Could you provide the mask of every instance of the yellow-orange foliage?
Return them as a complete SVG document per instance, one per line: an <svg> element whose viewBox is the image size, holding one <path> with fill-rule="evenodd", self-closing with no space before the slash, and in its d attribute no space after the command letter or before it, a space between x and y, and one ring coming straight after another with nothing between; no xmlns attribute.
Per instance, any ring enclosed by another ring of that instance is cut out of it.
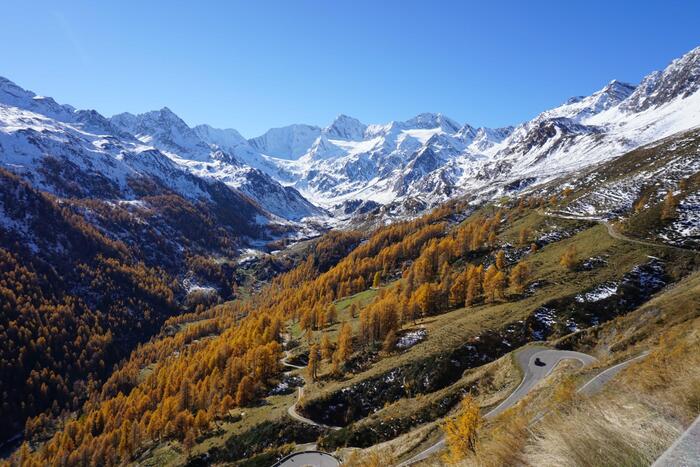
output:
<svg viewBox="0 0 700 467"><path fill-rule="evenodd" d="M466 295L479 293L473 283L481 280L481 268L474 267L463 280L451 272L450 263L472 251L485 248L489 238L501 227L500 212L491 218L479 217L462 224L447 235L445 218L453 213L446 207L414 221L399 223L381 228L334 265L333 254L327 254L321 261L311 255L294 269L273 279L263 292L244 302L230 302L202 313L173 318L170 324L191 323L173 336L164 336L139 347L109 378L101 392L93 391L79 418L66 422L40 450L30 454L24 448L17 454L39 465L111 465L127 462L145 443L170 438L191 442L192 434L201 432L215 419L226 415L232 407L252 402L281 375L281 324L289 319L299 319L301 326L310 332L326 325L330 303L344 296L364 290L378 273L405 268L406 277L414 278L403 287L384 288L373 302L360 312L360 338L366 342L382 342L419 308L426 315L445 309L453 286L461 280L466 281ZM338 366L352 354L352 330L346 323L341 329L333 361ZM311 352L311 377L317 377L318 351ZM499 270L500 280L495 280L494 291L506 280ZM334 243L330 242L323 251L334 251ZM412 259L412 266L403 266Z"/></svg>
<svg viewBox="0 0 700 467"><path fill-rule="evenodd" d="M487 302L491 303L499 299L503 298L505 287L506 289L506 280L504 272L498 269L495 265L491 265L485 272L482 285L485 297Z"/></svg>
<svg viewBox="0 0 700 467"><path fill-rule="evenodd" d="M514 292L518 293L522 293L524 291L531 274L529 266L523 262L518 262L512 269L509 276L509 281L512 288Z"/></svg>
<svg viewBox="0 0 700 467"><path fill-rule="evenodd" d="M466 395L461 401L458 413L455 417L447 420L442 426L445 436L448 449L447 460L450 462L457 462L463 459L469 454L475 452L478 432L483 423L479 408L474 399L471 395Z"/></svg>
<svg viewBox="0 0 700 467"><path fill-rule="evenodd" d="M570 244L562 255L560 259L560 264L567 269L573 270L576 264L576 256L577 252L575 244Z"/></svg>

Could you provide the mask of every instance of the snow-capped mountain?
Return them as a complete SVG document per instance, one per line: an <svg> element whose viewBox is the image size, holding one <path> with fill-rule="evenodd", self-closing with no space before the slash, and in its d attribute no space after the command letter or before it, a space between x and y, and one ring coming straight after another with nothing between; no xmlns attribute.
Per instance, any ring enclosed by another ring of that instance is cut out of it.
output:
<svg viewBox="0 0 700 467"><path fill-rule="evenodd" d="M255 201L265 210L283 219L296 221L306 217L322 215L323 211L310 203L292 187L284 187L266 172L278 173L265 157L251 149L248 143L237 131L230 129L222 130L203 125L191 128L167 107L157 111L153 111L138 115L124 113L113 116L110 120L115 127L134 136L143 144L152 146L160 150L179 166L199 177L221 181L245 194Z"/></svg>
<svg viewBox="0 0 700 467"><path fill-rule="evenodd" d="M143 143L157 148L164 152L192 160L206 161L210 159L211 150L207 144L202 141L190 127L168 108L164 106L161 110L153 111L138 115L124 113L113 116L110 120L113 125L134 136Z"/></svg>
<svg viewBox="0 0 700 467"><path fill-rule="evenodd" d="M304 152L297 145L294 158L288 153L277 152L286 160L269 159L281 174L278 179L297 188L307 198L342 215L348 212L348 206L358 206L368 200L381 204L400 204L409 199L431 206L466 191L490 191L494 195L505 190L519 189L622 154L639 146L700 124L700 47L671 63L664 71L651 73L638 87L614 80L592 95L571 98L560 106L543 112L531 120L514 127L492 129L457 123L444 115L425 113L408 120L366 125L342 115L329 127L308 133L317 135Z"/></svg>
<svg viewBox="0 0 700 467"><path fill-rule="evenodd" d="M483 152L500 143L512 133L515 127L510 126L508 127L493 129L482 127L477 129L471 141L471 147L476 152Z"/></svg>
<svg viewBox="0 0 700 467"><path fill-rule="evenodd" d="M93 111L77 110L24 90L5 79L0 80L2 166L33 178L42 188L51 189L42 171L26 161L42 159L48 154L71 152L64 159L80 169L89 183L77 183L76 191L86 190L93 184L116 185L115 191L129 197L127 179L134 172L151 174L168 187L193 197L202 196L201 181L220 182L257 203L262 211L280 219L298 221L308 217L325 218L333 214L342 219L385 205L391 214L414 213L417 206L428 207L467 192L487 197L531 186L620 155L632 149L700 124L700 47L673 61L665 70L648 74L637 87L614 80L592 95L575 97L514 127L486 128L458 122L438 113L423 113L407 120L368 125L342 113L326 127L298 124L270 130L260 136L247 140L234 129L217 129L207 125L191 127L167 108L138 115L123 113L108 119ZM77 140L80 150L69 150ZM21 144L11 138L24 138Z"/></svg>
<svg viewBox="0 0 700 467"><path fill-rule="evenodd" d="M639 87L614 81L589 97L571 99L562 106L542 113L532 120L516 127L510 136L486 152L490 159L478 175L485 175L493 181L510 181L527 178L538 181L617 156L635 148L678 132L700 125L700 96L697 77L700 72L700 48L696 48L661 72L654 72L645 78ZM652 103L641 95L650 96Z"/></svg>
<svg viewBox="0 0 700 467"><path fill-rule="evenodd" d="M118 250L127 244L135 256L135 261L143 261L148 265L166 269L178 277L189 272L188 256L200 254L234 256L242 249L282 235L294 236L299 229L287 222L280 222L242 192L214 179L205 179L194 175L158 149L144 144L134 136L117 128L95 111L76 110L24 90L5 79L0 84L0 177L5 188L6 200L0 203L0 238L18 243L50 264L53 257L64 257L76 248L60 229L47 235L47 214L36 199L43 199L50 205L60 206L62 215L84 229L97 231ZM31 198L20 193L35 193Z"/></svg>
<svg viewBox="0 0 700 467"><path fill-rule="evenodd" d="M327 138L354 141L359 141L364 139L365 133L367 126L355 118L340 114L333 122L333 123L324 129L323 133Z"/></svg>
<svg viewBox="0 0 700 467"><path fill-rule="evenodd" d="M535 120L542 120L554 118L567 118L579 122L603 111L616 106L629 97L635 91L635 86L630 84L613 80L603 88L589 96L579 96L571 98L563 105L554 109L546 111L539 115Z"/></svg>
<svg viewBox="0 0 700 467"><path fill-rule="evenodd" d="M247 140L235 129L217 129L205 124L194 126L193 130L200 139L225 151L231 152L238 146L247 144Z"/></svg>
<svg viewBox="0 0 700 467"><path fill-rule="evenodd" d="M271 156L282 159L296 159L305 153L322 132L321 128L315 126L300 124L295 124L280 128L272 128L262 135L248 140L251 146L262 153Z"/></svg>
<svg viewBox="0 0 700 467"><path fill-rule="evenodd" d="M658 107L678 98L687 98L696 93L700 88L700 46L672 62L665 70L653 72L643 79L640 85L623 105L621 109L628 112L640 112L654 107Z"/></svg>
<svg viewBox="0 0 700 467"><path fill-rule="evenodd" d="M92 223L114 239L131 241L140 249L139 236L159 242L151 251L164 255L155 264L167 263L165 251L175 252L190 248L215 252L225 248L228 254L235 254L235 250L281 236L314 233L313 226L292 222L307 216L323 214L321 210L304 199L294 188L281 185L264 172L249 166L205 141L167 108L139 116L124 114L109 120L93 110L78 110L25 90L6 79L0 79L0 169L15 173L34 188L51 194L66 205L82 212L85 208L82 200L88 200L97 212L87 215ZM0 206L0 232L17 231L31 239L29 228L15 218L5 216L8 206ZM105 210L121 211L119 220L131 224L128 229L111 221L99 221ZM210 235L195 235L195 231L208 223L213 230ZM207 220L199 226L189 225L185 219L197 217ZM221 137L220 133L211 131L209 137Z"/></svg>
<svg viewBox="0 0 700 467"><path fill-rule="evenodd" d="M1 166L30 180L40 189L65 196L106 198L112 196L133 199L136 195L130 183L140 176L148 176L164 186L190 199L206 198L207 194L200 182L183 171L161 152L143 144L128 133L124 133L95 111L76 110L71 107L57 104L53 99L40 97L20 88L5 78L0 83L0 162Z"/></svg>

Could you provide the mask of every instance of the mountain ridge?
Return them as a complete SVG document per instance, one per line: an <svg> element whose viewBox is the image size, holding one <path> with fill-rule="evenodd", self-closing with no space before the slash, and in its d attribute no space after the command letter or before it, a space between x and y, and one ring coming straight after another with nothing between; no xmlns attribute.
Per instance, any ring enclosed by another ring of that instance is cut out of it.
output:
<svg viewBox="0 0 700 467"><path fill-rule="evenodd" d="M141 151L150 146L160 151L178 167L200 178L220 181L250 197L268 212L282 220L299 221L307 217L323 219L329 224L350 221L354 212L347 207L368 200L381 205L395 205L394 214L403 217L413 215L410 211L402 212L400 206L410 199L428 208L473 189L487 196L498 196L527 178L529 184L544 182L554 176L617 156L646 143L699 125L700 51L697 47L669 64L664 70L647 74L638 86L613 80L589 96L577 96L516 126L493 129L458 122L440 113L421 113L407 120L376 124L367 124L341 113L326 127L298 124L272 129L257 137L246 139L234 129L219 129L203 124L191 127L167 107L137 115L124 112L107 119L94 111L78 110L25 90L3 77L0 81L0 102L30 111L62 123L81 125L97 133L106 134Z"/></svg>

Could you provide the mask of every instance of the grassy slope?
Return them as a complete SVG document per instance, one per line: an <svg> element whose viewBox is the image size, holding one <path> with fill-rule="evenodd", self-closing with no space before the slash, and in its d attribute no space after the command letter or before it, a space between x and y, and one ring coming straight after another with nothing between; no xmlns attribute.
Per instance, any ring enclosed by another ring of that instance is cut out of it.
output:
<svg viewBox="0 0 700 467"><path fill-rule="evenodd" d="M700 273L695 273L632 313L601 327L592 350L607 356L605 364L610 364L646 349L652 351L649 356L627 368L599 394L590 398L576 397L556 405L551 415L546 417L523 449L525 462L532 465L553 464L578 466L599 465L603 462L620 465L644 465L653 462L678 435L700 412L700 375L697 371L700 361ZM592 342L591 332L580 341L583 346ZM551 395L551 387L542 390Z"/></svg>
<svg viewBox="0 0 700 467"><path fill-rule="evenodd" d="M609 465L649 465L700 412L700 376L697 372L700 357L700 272L696 272L665 290L640 308L603 325L562 339L557 343L595 354L600 360L599 365L583 368L560 368L528 395L513 411L507 412L482 430L480 447L477 454L465 460L462 465L507 465L514 462L524 465L559 465L582 466ZM645 350L652 351L650 356L630 366L610 382L601 393L590 397L573 395L558 401L557 391L564 381L572 381L577 388L599 371L638 354ZM441 462L437 455L423 464L434 465ZM518 427L518 417L522 417L530 423ZM548 413L542 421L535 422L535 416Z"/></svg>
<svg viewBox="0 0 700 467"><path fill-rule="evenodd" d="M652 248L629 244L613 239L607 233L605 227L597 225L579 233L575 237L548 245L527 259L534 271L533 280L545 280L550 284L538 290L531 296L517 301L463 308L428 318L417 324L428 329L428 338L405 352L392 355L382 359L365 372L353 375L342 381L322 382L307 389L307 398L344 387L386 372L393 368L420 358L442 353L457 347L469 338L477 335L485 330L497 328L508 323L524 319L538 307L555 298L564 297L583 291L601 282L617 279L636 265L647 260L647 256L662 253ZM576 244L580 259L594 256L609 255L609 263L607 267L590 271L576 272L565 271L558 263L561 255L572 241ZM577 222L546 219L533 213L518 221L503 233L503 239L511 242L521 227L526 225L533 230L553 225L573 227ZM355 319L353 325L358 326ZM302 344L302 350L307 346Z"/></svg>
<svg viewBox="0 0 700 467"><path fill-rule="evenodd" d="M469 310L459 309L430 319L425 324L430 330L430 339L401 355L386 359L364 374L353 377L350 381L370 376L414 358L430 353L438 353L446 350L482 329L514 320L521 319L538 306L551 299L579 292L604 281L617 279L635 265L647 260L650 255L669 259L672 264L679 254L687 261L693 254L679 252L661 245L657 247L636 244L611 238L603 225L596 225L569 239L549 245L530 258L536 272L536 279L551 281L549 286L540 290L533 296L518 302L476 307ZM469 371L460 381L433 394L395 402L360 423L371 423L372 419L379 420L405 416L433 403L451 392L463 390L471 376ZM405 458L409 457L432 443L438 436L437 423L432 423L397 439L396 443L383 443ZM609 264L605 268L583 272L566 272L558 265L558 258L571 242L576 243L579 258L608 255ZM499 238L514 242L521 227L525 226L534 231L543 229L546 222L553 222L562 227L573 227L572 221L558 219L549 221L536 214L531 214L520 220L502 234ZM590 378L592 373L626 358L638 350L623 352L619 350L610 356L605 345L598 348L581 348L602 357L601 365L574 373L578 382ZM480 396L480 403L485 409L504 398L517 383L517 378L511 377L511 381L503 381L499 384L490 384L486 393ZM320 392L333 390L333 385L326 385ZM679 296L668 302L679 305ZM682 274L687 271L674 271L672 267L672 274ZM555 374L547 383L556 382ZM547 391L547 397L551 397L551 391ZM674 287L668 293L673 295Z"/></svg>
<svg viewBox="0 0 700 467"><path fill-rule="evenodd" d="M533 270L533 280L545 280L547 285L539 289L531 296L515 301L457 309L444 314L428 318L417 325L428 329L428 339L402 353L385 356L367 370L357 374L346 375L345 379L325 381L307 386L306 394L308 398L315 398L389 371L393 368L420 359L446 352L457 347L466 340L485 330L523 319L541 305L555 298L569 296L605 281L618 279L636 265L647 260L649 255L665 257L672 253L666 248L639 245L611 238L604 226L569 220L546 218L532 211L508 226L499 236L501 241L515 243L521 228L528 227L534 236L555 229L584 229L572 238L550 244L526 258ZM506 396L518 381L517 371L507 356L485 367L466 372L459 381L435 393L397 401L360 423L375 423L382 420L405 416L431 404L448 394L462 391L485 376L489 380L480 396L480 402L486 407L494 404ZM245 410L246 414L240 421L221 423L213 436L203 440L193 449L193 453L203 453L215 446L222 446L231 435L249 430L261 422L285 419L287 407L293 403L293 395L275 396L268 399L269 404ZM558 264L561 255L571 242L576 244L579 260L595 256L605 256L608 260L608 266L588 271L569 272ZM182 465L187 457L176 442L157 447L151 454L148 464ZM377 295L377 290L368 290L336 302L339 321L348 321L357 329L359 319L350 317L349 308L353 302L363 307ZM414 443L403 446L406 453L413 447L437 436L436 424L432 423L408 435L414 437ZM303 340L297 324L290 323L290 334L301 343L294 353L307 351L307 342ZM340 327L336 324L326 329L333 339Z"/></svg>

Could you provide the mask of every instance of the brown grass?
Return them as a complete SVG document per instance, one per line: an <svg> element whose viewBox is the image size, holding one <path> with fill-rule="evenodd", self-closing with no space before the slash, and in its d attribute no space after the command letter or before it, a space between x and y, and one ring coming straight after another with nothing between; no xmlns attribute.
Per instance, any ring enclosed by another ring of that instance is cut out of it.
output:
<svg viewBox="0 0 700 467"><path fill-rule="evenodd" d="M476 453L463 461L459 466L468 466L491 467L521 465L523 461L523 453L528 437L528 419L518 408L513 408L500 415L497 421L490 430L482 434Z"/></svg>
<svg viewBox="0 0 700 467"><path fill-rule="evenodd" d="M607 390L592 398L566 402L567 408L547 417L536 428L535 434L525 449L525 462L532 465L603 466L631 466L651 464L700 412L700 341L700 321L696 319L676 326L664 333L648 357L626 369Z"/></svg>
<svg viewBox="0 0 700 467"><path fill-rule="evenodd" d="M386 450L372 450L364 451L358 450L351 453L345 460L343 464L350 467L387 467L396 463L396 458L392 455L390 451L385 449Z"/></svg>
<svg viewBox="0 0 700 467"><path fill-rule="evenodd" d="M630 466L649 465L680 433L679 427L663 417L650 404L636 400L628 394L621 394L607 399L600 399L584 404L565 414L558 413L546 418L538 428L537 433L525 449L526 463L530 465L547 466Z"/></svg>
<svg viewBox="0 0 700 467"><path fill-rule="evenodd" d="M522 465L535 466L627 466L650 465L680 434L700 412L700 330L700 319L689 313L682 319L664 319L665 326L653 321L646 322L655 331L642 333L646 338L643 342L652 348L649 356L630 366L613 380L604 391L590 398L576 394L574 388L583 380L573 377L571 368L559 368L526 398L524 402L502 415L482 429L476 453L463 460L459 465L488 467ZM656 300L655 306L667 313L697 298L697 276L669 292L673 300ZM438 459L421 465L439 465ZM547 413L542 420L534 421L540 413ZM646 309L638 311L640 317L646 316ZM591 370L583 368L577 374L584 374Z"/></svg>

